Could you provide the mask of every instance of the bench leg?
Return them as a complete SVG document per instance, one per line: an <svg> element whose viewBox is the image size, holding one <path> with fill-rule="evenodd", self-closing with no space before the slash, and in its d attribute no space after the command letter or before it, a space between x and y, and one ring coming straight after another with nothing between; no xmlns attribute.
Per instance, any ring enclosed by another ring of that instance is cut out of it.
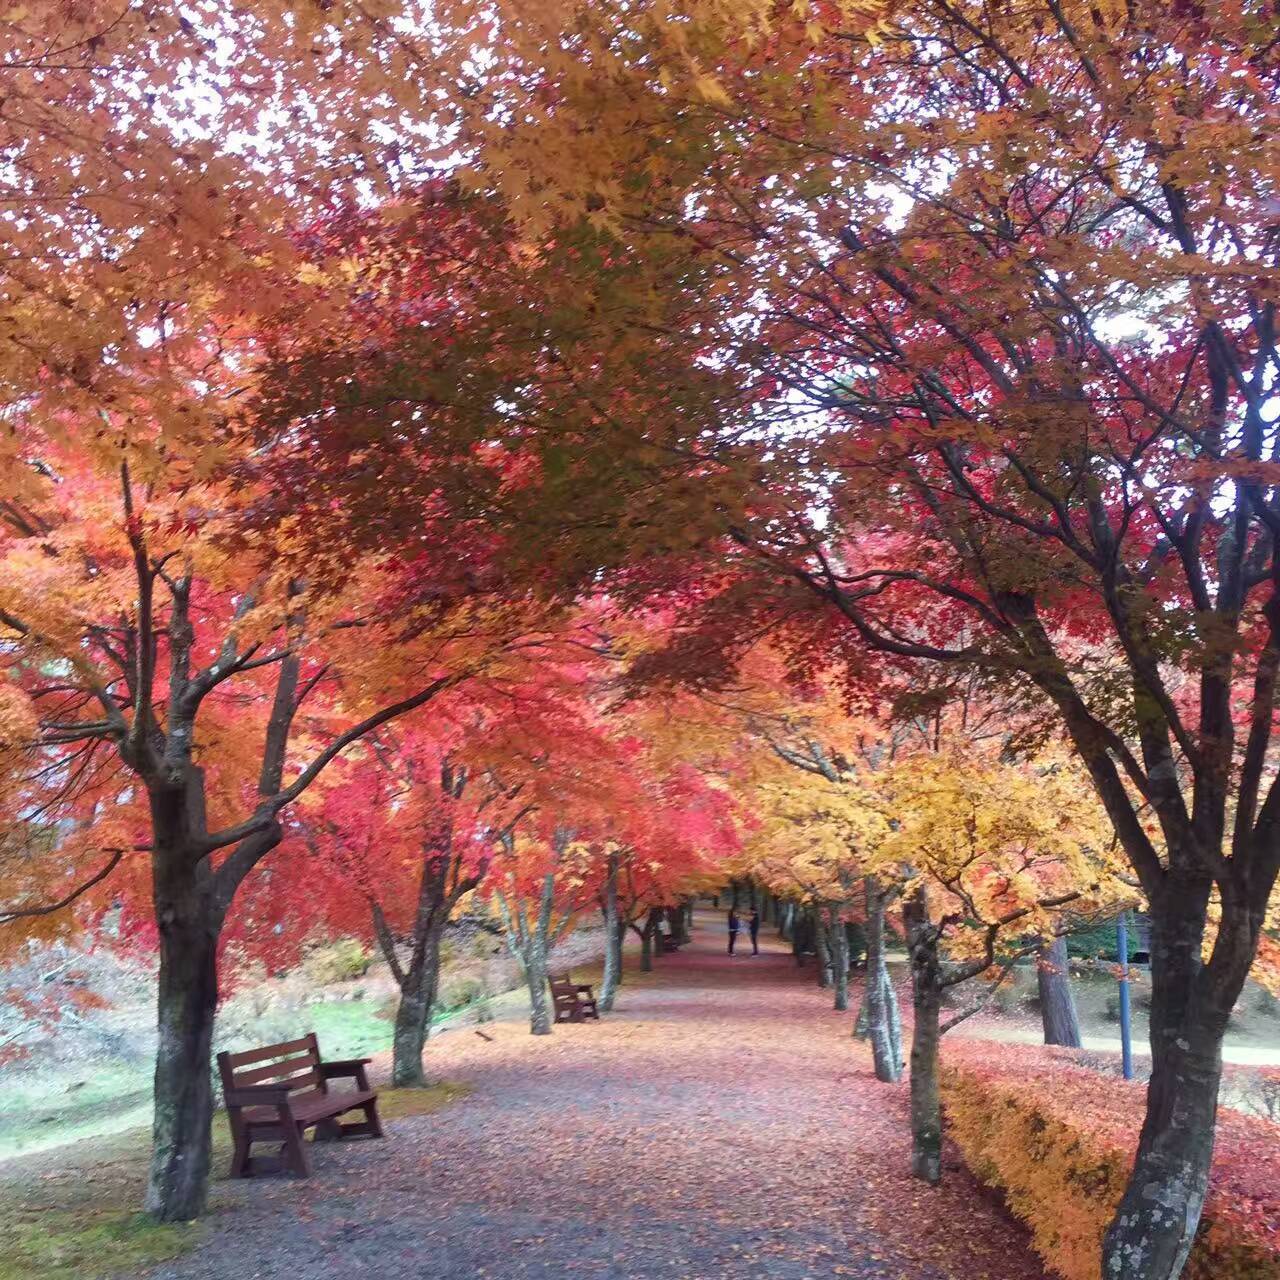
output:
<svg viewBox="0 0 1280 1280"><path fill-rule="evenodd" d="M285 1163L294 1174L303 1178L309 1177L310 1171L305 1148L300 1130L293 1126L282 1147L282 1157Z"/></svg>
<svg viewBox="0 0 1280 1280"><path fill-rule="evenodd" d="M365 1123L364 1127L371 1137L384 1138L384 1133L378 1112L376 1098L364 1106Z"/></svg>
<svg viewBox="0 0 1280 1280"><path fill-rule="evenodd" d="M313 1140L317 1142L330 1142L340 1140L343 1135L343 1127L336 1118L318 1121L314 1129Z"/></svg>
<svg viewBox="0 0 1280 1280"><path fill-rule="evenodd" d="M235 1178L251 1176L250 1142L247 1132L242 1132L234 1135L234 1146L230 1169L230 1176Z"/></svg>

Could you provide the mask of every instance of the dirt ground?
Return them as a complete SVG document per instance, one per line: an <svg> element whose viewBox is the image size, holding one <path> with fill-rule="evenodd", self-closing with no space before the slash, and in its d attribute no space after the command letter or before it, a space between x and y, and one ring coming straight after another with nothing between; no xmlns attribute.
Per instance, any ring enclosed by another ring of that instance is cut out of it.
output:
<svg viewBox="0 0 1280 1280"><path fill-rule="evenodd" d="M658 975L625 987L617 1011L600 1024L558 1026L551 1037L530 1037L525 1023L501 1020L484 1028L487 1041L468 1028L443 1037L428 1048L433 1071L471 1092L435 1114L390 1121L387 1141L355 1141L316 1149L309 1182L273 1176L216 1184L214 1211L195 1250L144 1273L160 1280L240 1280L285 1276L319 1280L357 1275L423 1280L480 1276L516 1280L580 1277L658 1280L802 1280L841 1276L875 1280L1044 1280L1023 1233L953 1161L942 1188L926 1188L907 1177L906 1089L876 1084L865 1048L850 1038L852 1015L837 1014L766 929L760 955L723 956L719 921L701 916L692 947L662 960Z"/></svg>

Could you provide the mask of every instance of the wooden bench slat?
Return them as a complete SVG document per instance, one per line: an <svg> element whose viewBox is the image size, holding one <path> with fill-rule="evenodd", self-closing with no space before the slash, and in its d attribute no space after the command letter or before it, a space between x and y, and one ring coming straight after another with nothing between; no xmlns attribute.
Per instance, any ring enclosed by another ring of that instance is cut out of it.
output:
<svg viewBox="0 0 1280 1280"><path fill-rule="evenodd" d="M248 1082L237 1082L236 1087L245 1087L245 1083L254 1084L263 1084L281 1088L293 1092L309 1088L321 1089L323 1079L318 1069L312 1067L308 1070L280 1078L274 1078Z"/></svg>
<svg viewBox="0 0 1280 1280"><path fill-rule="evenodd" d="M233 1070L234 1082L237 1087L269 1082L278 1077L284 1077L302 1073L316 1074L318 1060L314 1055L309 1054L260 1067L242 1071Z"/></svg>
<svg viewBox="0 0 1280 1280"><path fill-rule="evenodd" d="M340 1115L347 1111L363 1106L376 1096L373 1090L367 1091L348 1091L326 1095L320 1094L300 1100L291 1100L290 1109L293 1120L304 1125L309 1125L317 1120ZM278 1123L276 1109L268 1107L251 1107L244 1110L245 1117L250 1124L272 1123Z"/></svg>
<svg viewBox="0 0 1280 1280"><path fill-rule="evenodd" d="M283 1057L312 1050L312 1037L308 1036L296 1040L244 1051L227 1055L229 1064L233 1069L266 1059Z"/></svg>

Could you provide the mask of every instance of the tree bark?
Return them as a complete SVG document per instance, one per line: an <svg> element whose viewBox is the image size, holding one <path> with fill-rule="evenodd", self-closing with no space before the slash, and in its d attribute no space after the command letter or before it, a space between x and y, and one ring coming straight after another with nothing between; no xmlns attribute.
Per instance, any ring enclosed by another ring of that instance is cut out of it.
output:
<svg viewBox="0 0 1280 1280"><path fill-rule="evenodd" d="M560 931L552 932L551 923L554 912L556 878L554 870L544 876L533 921L529 919L525 904L515 892L509 899L501 889L495 890L494 897L503 919L508 949L519 964L525 977L530 998L530 1030L533 1035L551 1034L553 1025L552 1009L548 991L548 953ZM558 828L555 838L557 849L568 843L570 833ZM568 923L570 916L565 916L561 929Z"/></svg>
<svg viewBox="0 0 1280 1280"><path fill-rule="evenodd" d="M531 948L530 960L526 967L526 977L530 998L530 1029L532 1035L547 1035L552 1033L552 1015L548 992L547 959L545 945L536 945Z"/></svg>
<svg viewBox="0 0 1280 1280"><path fill-rule="evenodd" d="M832 984L832 960L827 927L822 917L822 907L811 908L811 925L816 961L818 986L822 989L829 989Z"/></svg>
<svg viewBox="0 0 1280 1280"><path fill-rule="evenodd" d="M795 907L793 911L791 930L791 943L793 956L798 967L803 967L805 954L810 942L811 924L808 913Z"/></svg>
<svg viewBox="0 0 1280 1280"><path fill-rule="evenodd" d="M910 1102L913 1147L912 1158L912 1175L936 1185L941 1179L942 1120L937 1076L941 990L926 978L917 982L914 1001L915 1017L911 1055Z"/></svg>
<svg viewBox="0 0 1280 1280"><path fill-rule="evenodd" d="M832 906L828 908L829 922L829 947L830 951L834 993L833 1006L836 1011L847 1012L849 1005L849 968L848 939L838 907Z"/></svg>
<svg viewBox="0 0 1280 1280"><path fill-rule="evenodd" d="M1065 938L1057 938L1043 945L1037 955L1038 990L1045 1044L1080 1048L1082 1044L1076 1008L1071 983L1067 943Z"/></svg>
<svg viewBox="0 0 1280 1280"><path fill-rule="evenodd" d="M608 856L603 908L605 943L604 965L599 1003L599 1008L606 1012L613 1010L620 978L621 962L621 943L618 926L618 904L617 893L618 859L614 852Z"/></svg>
<svg viewBox="0 0 1280 1280"><path fill-rule="evenodd" d="M1152 988L1151 1043L1154 1067L1148 1089L1146 1113L1131 1178L1104 1241L1102 1274L1108 1280L1176 1280L1186 1263L1208 1190L1221 1072L1221 1046L1230 1013L1244 981L1257 938L1245 937L1233 948L1239 958L1211 981L1200 960L1207 883L1178 884L1173 874L1166 900L1152 900ZM1225 911L1219 937L1232 926ZM1247 923L1240 932L1252 933Z"/></svg>
<svg viewBox="0 0 1280 1280"><path fill-rule="evenodd" d="M423 1065L423 1058L439 983L440 944L444 923L443 919L432 922L419 954L404 977L394 1023L392 1083L397 1087L424 1087L427 1083Z"/></svg>
<svg viewBox="0 0 1280 1280"><path fill-rule="evenodd" d="M886 964L883 968L882 980L884 995L884 1003L887 1014L887 1056L891 1066L892 1075L886 1075L881 1078L887 1081L899 1081L905 1067L903 1055L902 1042L901 1012L898 996Z"/></svg>
<svg viewBox="0 0 1280 1280"><path fill-rule="evenodd" d="M689 943L689 937L686 927L685 911L683 905L666 908L666 917L673 938L683 945Z"/></svg>
<svg viewBox="0 0 1280 1280"><path fill-rule="evenodd" d="M867 962L863 1004L854 1033L868 1036L871 1042L876 1079L894 1084L901 1079L903 1067L901 1044L900 1019L896 993L889 978L884 945L885 898L872 881L866 883L867 921Z"/></svg>
<svg viewBox="0 0 1280 1280"><path fill-rule="evenodd" d="M790 941L792 937L794 912L794 905L789 899L783 905L781 909L777 914L778 935L784 940Z"/></svg>
<svg viewBox="0 0 1280 1280"><path fill-rule="evenodd" d="M941 1181L942 1119L937 1079L942 983L937 930L930 920L923 889L918 889L902 904L911 958L913 984L914 1024L911 1055L910 1104L912 1135L912 1174L932 1185Z"/></svg>
<svg viewBox="0 0 1280 1280"><path fill-rule="evenodd" d="M392 1081L395 1087L423 1087L426 1082L423 1067L423 1057L432 1007L421 991L402 990L397 1004L393 1035L393 1058Z"/></svg>
<svg viewBox="0 0 1280 1280"><path fill-rule="evenodd" d="M159 927L158 1038L154 1079L153 1147L145 1203L146 1211L161 1222L191 1221L205 1209L210 1159L212 1109L211 1050L217 1003L217 949L223 915L215 899L213 877L207 859L197 858L191 850L180 846L156 850L152 860L154 913Z"/></svg>
<svg viewBox="0 0 1280 1280"><path fill-rule="evenodd" d="M640 968L642 972L649 972L653 971L654 939L658 932L658 926L662 916L662 908L655 907L650 910L646 917L644 926L638 931L641 941L641 957Z"/></svg>

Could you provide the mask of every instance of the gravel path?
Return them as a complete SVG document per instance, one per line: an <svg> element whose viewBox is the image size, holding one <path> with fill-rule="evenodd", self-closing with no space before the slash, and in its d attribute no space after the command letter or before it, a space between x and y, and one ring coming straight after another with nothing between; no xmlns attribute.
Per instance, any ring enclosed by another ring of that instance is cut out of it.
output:
<svg viewBox="0 0 1280 1280"><path fill-rule="evenodd" d="M207 1244L149 1273L158 1280L336 1280L353 1276L407 1280L472 1277L523 1280L589 1277L604 1280L804 1280L839 1276L876 1280L1044 1280L1023 1236L961 1170L949 1170L945 1187L931 1191L906 1177L905 1089L875 1083L866 1050L849 1039L851 1015L838 1015L768 934L760 956L722 956L717 920L702 917L691 949L659 960L660 974L625 988L617 1011L600 1025L559 1026L552 1037L530 1037L526 1025L494 1023L489 1043L468 1031L445 1036L427 1050L440 1077L469 1083L475 1092L437 1114L391 1121L387 1142L351 1142L317 1148L308 1182L272 1177L218 1184Z"/></svg>

